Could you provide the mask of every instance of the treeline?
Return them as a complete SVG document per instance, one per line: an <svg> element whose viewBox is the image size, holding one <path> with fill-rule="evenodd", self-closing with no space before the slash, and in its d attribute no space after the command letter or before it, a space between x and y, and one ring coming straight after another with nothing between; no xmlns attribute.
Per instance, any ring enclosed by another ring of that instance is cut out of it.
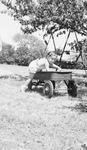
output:
<svg viewBox="0 0 87 150"><path fill-rule="evenodd" d="M15 50L15 49L12 45L4 43L2 45L2 51L0 51L0 64L5 64L3 63L10 64L14 64L24 66L28 66L31 61L38 58L44 57L45 53L45 48L43 44L40 45L40 44L36 46L33 46L30 48L24 45L23 45L19 47ZM84 67L82 63L83 62L76 62L78 63L73 62L63 61L62 59L61 64L58 62L55 63L58 64L60 67L68 69L74 69L72 68L79 69L83 69Z"/></svg>
<svg viewBox="0 0 87 150"><path fill-rule="evenodd" d="M17 34L14 39L18 43L19 43L17 48L16 49L15 51L15 47L12 46L12 45L4 43L3 41L2 46L2 50L0 52L0 64L5 64L3 63L10 64L14 64L24 66L28 66L31 61L35 59L40 58L45 56L45 47L44 43L33 36L23 35L19 35ZM76 62L71 62L62 60L61 62L56 62L56 64L57 64L62 68L71 69L75 68L73 69L84 69L84 67L83 63L78 61L75 63ZM56 54L60 55L60 51L58 48L58 53ZM87 45L86 46L87 48Z"/></svg>
<svg viewBox="0 0 87 150"><path fill-rule="evenodd" d="M30 62L35 59L39 58L44 57L45 53L45 46L42 41L36 40L38 41L32 42L33 43L29 45L25 44L20 44L16 49L15 51L15 47L12 46L12 45L4 43L3 41L2 45L2 50L0 52L0 64L6 63L7 64L13 64L25 66L29 65Z"/></svg>

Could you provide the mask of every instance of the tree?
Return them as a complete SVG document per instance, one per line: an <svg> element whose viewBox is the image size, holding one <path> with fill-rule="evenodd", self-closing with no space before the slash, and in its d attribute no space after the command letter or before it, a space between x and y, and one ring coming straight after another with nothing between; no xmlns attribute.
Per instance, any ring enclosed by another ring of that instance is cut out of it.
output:
<svg viewBox="0 0 87 150"><path fill-rule="evenodd" d="M28 34L18 34L20 33L16 34L13 38L14 42L18 43L17 44L17 47L25 47L29 50L27 51L31 51L32 53L36 51L39 53L39 57L43 57L45 53L45 45L42 40L39 39L32 35Z"/></svg>
<svg viewBox="0 0 87 150"><path fill-rule="evenodd" d="M28 34L30 35L26 34L16 34L13 39L14 39L15 43L16 41L18 45L15 53L15 63L19 65L23 65L26 66L26 65L28 66L31 61L38 58L43 57L44 57L45 53L45 46L43 42L35 37L35 36Z"/></svg>
<svg viewBox="0 0 87 150"><path fill-rule="evenodd" d="M22 30L26 33L31 33L38 30L39 29L46 29L48 34L51 33L55 32L56 30L65 29L69 29L73 31L75 31L81 34L87 35L87 28L85 24L84 14L86 10L86 2L84 6L82 2L83 1L75 0L42 0L38 0L38 5L35 4L33 0L15 0L15 3L14 3L10 0L1 0L2 3L7 6L8 9L11 15L20 22L22 26ZM50 26L51 24L51 28Z"/></svg>

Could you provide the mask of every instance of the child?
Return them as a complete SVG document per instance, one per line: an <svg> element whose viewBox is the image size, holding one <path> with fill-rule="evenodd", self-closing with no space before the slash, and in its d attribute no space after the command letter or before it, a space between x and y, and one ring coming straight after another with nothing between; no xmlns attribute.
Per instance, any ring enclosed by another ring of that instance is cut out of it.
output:
<svg viewBox="0 0 87 150"><path fill-rule="evenodd" d="M28 86L30 82L31 82L34 77L35 73L43 70L44 68L46 71L50 71L50 66L52 68L59 69L60 72L61 70L61 68L53 63L56 61L57 57L57 55L53 52L49 52L46 57L46 58L37 59L32 61L29 65L29 78L24 85L21 86L21 91L24 92L27 90L28 90Z"/></svg>

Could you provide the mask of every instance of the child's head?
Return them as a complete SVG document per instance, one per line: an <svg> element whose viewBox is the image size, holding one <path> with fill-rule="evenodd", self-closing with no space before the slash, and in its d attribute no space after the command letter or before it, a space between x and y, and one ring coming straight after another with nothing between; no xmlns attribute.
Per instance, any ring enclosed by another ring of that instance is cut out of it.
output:
<svg viewBox="0 0 87 150"><path fill-rule="evenodd" d="M53 52L48 52L47 56L47 60L50 61L48 62L52 64L53 63L57 60L57 55Z"/></svg>

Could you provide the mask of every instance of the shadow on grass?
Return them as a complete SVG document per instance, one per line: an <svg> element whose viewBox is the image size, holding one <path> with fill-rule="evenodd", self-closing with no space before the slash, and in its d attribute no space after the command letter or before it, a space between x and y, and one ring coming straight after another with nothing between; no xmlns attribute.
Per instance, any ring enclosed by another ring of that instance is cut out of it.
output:
<svg viewBox="0 0 87 150"><path fill-rule="evenodd" d="M84 102L80 103L82 102L79 103L72 107L71 105L70 107L64 106L64 108L71 109L72 111L76 111L80 113L87 113L87 103L82 103Z"/></svg>
<svg viewBox="0 0 87 150"><path fill-rule="evenodd" d="M43 87L36 86L38 87L35 86L31 88L33 89L30 91L38 93L42 96L43 96Z"/></svg>
<svg viewBox="0 0 87 150"><path fill-rule="evenodd" d="M87 113L87 87L85 86L81 86L78 88L77 97L75 100L76 102L77 100L77 104L74 105L76 106L64 106L64 108L71 109L72 111L76 111L80 113ZM73 100L75 99L71 99Z"/></svg>
<svg viewBox="0 0 87 150"><path fill-rule="evenodd" d="M14 78L19 81L23 81L28 79L28 76L16 75L15 74Z"/></svg>
<svg viewBox="0 0 87 150"><path fill-rule="evenodd" d="M78 90L78 94L77 99L78 97L78 104L74 105L76 106L70 107L66 107L72 110L73 111L74 110L79 112L80 113L87 113L87 87L83 86L84 87L81 86Z"/></svg>
<svg viewBox="0 0 87 150"><path fill-rule="evenodd" d="M18 81L23 81L28 79L28 76L23 77L22 75L18 75L14 74L16 75L6 75L0 76L0 79L5 78L3 79L8 79L9 78L14 79Z"/></svg>
<svg viewBox="0 0 87 150"><path fill-rule="evenodd" d="M55 92L54 90L54 94L53 97L62 96L64 96L68 93L66 92Z"/></svg>
<svg viewBox="0 0 87 150"><path fill-rule="evenodd" d="M87 112L87 104L85 103L86 104L79 103L79 104L75 106L75 109L80 110L82 112Z"/></svg>
<svg viewBox="0 0 87 150"><path fill-rule="evenodd" d="M24 76L15 74L16 75L7 76L9 75L7 75L0 77L0 79L12 79L16 81L26 81L28 78L28 76ZM34 92L38 93L42 96L46 96L43 94L43 86L37 85L38 86L33 85L32 90L30 90L30 92ZM67 94L63 91L64 92L60 92L56 91L55 93L55 90L52 97L55 98L53 97L64 96ZM25 91L28 92L29 92L29 90ZM48 97L48 96L47 95L47 97Z"/></svg>
<svg viewBox="0 0 87 150"><path fill-rule="evenodd" d="M45 95L43 93L43 86L32 86L31 92L35 92L40 94L41 96L50 97ZM57 92L54 91L52 98L54 98L60 96L61 96L61 97L66 95L68 93L64 92L59 92L55 91ZM28 91L27 90L27 92L28 92Z"/></svg>
<svg viewBox="0 0 87 150"><path fill-rule="evenodd" d="M83 112L87 113L87 103L78 103L80 104L76 104L75 107L74 107L70 109L75 110L83 113Z"/></svg>

